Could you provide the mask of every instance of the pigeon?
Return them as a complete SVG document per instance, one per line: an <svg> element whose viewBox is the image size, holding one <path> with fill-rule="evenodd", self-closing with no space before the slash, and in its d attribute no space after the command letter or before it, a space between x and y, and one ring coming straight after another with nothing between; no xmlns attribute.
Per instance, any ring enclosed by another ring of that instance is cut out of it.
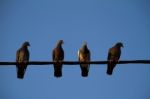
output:
<svg viewBox="0 0 150 99"><path fill-rule="evenodd" d="M30 52L29 54L28 46L30 46L29 41L28 43L27 41L23 43L21 48L18 49L16 53L16 62L17 74L17 78L22 79L24 78L24 75L27 68L27 62L29 62L29 58Z"/></svg>
<svg viewBox="0 0 150 99"><path fill-rule="evenodd" d="M81 62L90 62L90 50L88 49L87 44L85 41L82 47L82 49L81 47L78 51L78 61ZM90 66L90 64L80 64L81 72L82 77L87 77L88 75L89 70Z"/></svg>
<svg viewBox="0 0 150 99"><path fill-rule="evenodd" d="M63 42L64 44L63 40L59 40L56 46L53 50L52 53L52 58L54 63L55 61L54 66L54 76L57 77L57 78L62 76L62 63L59 63L63 61L64 57L64 51L62 47Z"/></svg>
<svg viewBox="0 0 150 99"><path fill-rule="evenodd" d="M121 55L121 47L123 47L123 44L121 42L117 42L119 43L115 43L117 44L115 45L111 48L109 50L107 60L109 61L108 64L107 69L107 73L108 75L112 75L113 71L113 70L115 67L117 62L118 62Z"/></svg>

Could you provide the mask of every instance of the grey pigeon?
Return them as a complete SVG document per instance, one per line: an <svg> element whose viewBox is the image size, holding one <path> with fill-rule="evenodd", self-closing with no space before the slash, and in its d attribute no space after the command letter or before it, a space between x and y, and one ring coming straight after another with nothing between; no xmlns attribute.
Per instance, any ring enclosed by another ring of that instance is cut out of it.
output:
<svg viewBox="0 0 150 99"><path fill-rule="evenodd" d="M28 46L30 46L29 42L25 42L21 45L23 46L17 50L16 56L16 60L17 64L16 63L17 71L17 78L22 79L24 78L24 75L27 68L27 62L29 62L29 53Z"/></svg>
<svg viewBox="0 0 150 99"><path fill-rule="evenodd" d="M90 62L90 51L87 46L87 44L85 41L81 49L78 50L78 58L79 62ZM87 77L89 72L90 64L80 64L81 72L82 77Z"/></svg>
<svg viewBox="0 0 150 99"><path fill-rule="evenodd" d="M115 67L117 62L118 62L121 55L121 47L123 47L123 44L120 42L118 42L118 43L113 46L113 47L109 49L108 56L107 60L109 61L107 68L107 73L108 75L112 75L113 71L113 70Z"/></svg>
<svg viewBox="0 0 150 99"><path fill-rule="evenodd" d="M64 43L63 40L59 40L55 48L53 49L52 54L52 58L54 62L57 62L55 63L54 64L54 76L57 77L61 77L62 75L62 63L59 63L63 61L64 57L64 49L63 51L62 44Z"/></svg>

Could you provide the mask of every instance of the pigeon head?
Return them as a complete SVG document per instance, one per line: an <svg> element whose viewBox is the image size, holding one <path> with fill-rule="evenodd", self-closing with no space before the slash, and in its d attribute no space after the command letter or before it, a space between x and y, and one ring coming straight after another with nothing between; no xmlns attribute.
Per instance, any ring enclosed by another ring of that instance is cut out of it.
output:
<svg viewBox="0 0 150 99"><path fill-rule="evenodd" d="M114 46L120 47L124 47L123 44L124 43L119 42Z"/></svg>
<svg viewBox="0 0 150 99"><path fill-rule="evenodd" d="M83 46L87 46L87 42L83 42Z"/></svg>
<svg viewBox="0 0 150 99"><path fill-rule="evenodd" d="M30 46L30 43L26 41L26 42L23 43L23 46Z"/></svg>
<svg viewBox="0 0 150 99"><path fill-rule="evenodd" d="M83 42L83 43L82 47L85 48L87 48L87 42Z"/></svg>
<svg viewBox="0 0 150 99"><path fill-rule="evenodd" d="M64 41L63 40L59 40L57 44L58 45L60 45L64 43Z"/></svg>

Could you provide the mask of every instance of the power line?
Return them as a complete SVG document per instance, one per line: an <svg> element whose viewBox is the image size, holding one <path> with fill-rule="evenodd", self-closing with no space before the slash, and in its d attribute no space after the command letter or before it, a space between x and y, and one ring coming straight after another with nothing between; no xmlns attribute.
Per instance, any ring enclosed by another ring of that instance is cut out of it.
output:
<svg viewBox="0 0 150 99"><path fill-rule="evenodd" d="M72 61L61 61L63 62L59 62L62 63L64 65L72 65L87 64L96 64L94 65L98 64L96 65L101 64L107 64L110 62L108 61L94 61L86 62ZM121 60L117 62L113 62L115 63L120 64L150 64L150 60ZM55 63L59 63L58 62L46 61L29 61L31 62L27 62L26 64L31 65L51 65ZM11 62L0 62L0 65L12 65L21 64L23 63Z"/></svg>

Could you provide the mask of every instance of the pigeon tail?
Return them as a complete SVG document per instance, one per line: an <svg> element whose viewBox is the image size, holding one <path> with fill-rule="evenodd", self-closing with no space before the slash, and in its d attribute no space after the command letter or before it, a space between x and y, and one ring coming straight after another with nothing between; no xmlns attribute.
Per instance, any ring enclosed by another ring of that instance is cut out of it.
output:
<svg viewBox="0 0 150 99"><path fill-rule="evenodd" d="M24 72L22 71L18 71L17 74L17 78L22 79L24 78Z"/></svg>
<svg viewBox="0 0 150 99"><path fill-rule="evenodd" d="M112 75L113 71L111 70L107 70L107 74L110 75Z"/></svg>
<svg viewBox="0 0 150 99"><path fill-rule="evenodd" d="M88 72L82 72L82 77L88 77Z"/></svg>
<svg viewBox="0 0 150 99"><path fill-rule="evenodd" d="M107 70L107 74L110 75L114 74L113 73L113 71L114 67L112 67L108 66Z"/></svg>
<svg viewBox="0 0 150 99"><path fill-rule="evenodd" d="M54 76L57 77L61 77L62 75L62 65L58 64L54 64Z"/></svg>
<svg viewBox="0 0 150 99"><path fill-rule="evenodd" d="M82 69L82 74L81 72L82 77L87 77L88 75L88 70L86 69Z"/></svg>
<svg viewBox="0 0 150 99"><path fill-rule="evenodd" d="M62 77L62 71L60 70L55 70L54 72L54 76L57 77Z"/></svg>

